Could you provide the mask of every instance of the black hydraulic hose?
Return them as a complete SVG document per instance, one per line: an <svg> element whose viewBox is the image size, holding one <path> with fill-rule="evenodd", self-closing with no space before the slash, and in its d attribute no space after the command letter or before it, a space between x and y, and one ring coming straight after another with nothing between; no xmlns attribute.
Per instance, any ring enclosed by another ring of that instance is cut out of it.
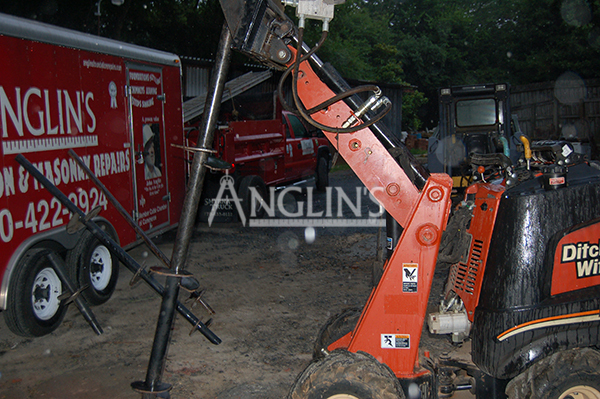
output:
<svg viewBox="0 0 600 399"><path fill-rule="evenodd" d="M277 91L280 102L286 111L293 112L293 108L289 106L283 95L283 85L285 81L290 74L293 68L291 66L285 70L280 79L278 83L278 89ZM324 43L327 37L327 33L328 32L324 31L319 41L313 48L308 51L306 55L302 57L301 62L309 59Z"/></svg>
<svg viewBox="0 0 600 399"><path fill-rule="evenodd" d="M299 69L301 58L304 28L299 28L298 42L296 59L294 65L295 74L292 78L292 92L295 104L301 116L312 125L322 130L330 132L342 134L347 133L354 133L368 127L382 119L391 109L391 104L387 104L385 109L376 117L367 123L347 128L337 128L321 124L314 120L308 113L306 109L300 100L297 93L297 85L299 73Z"/></svg>
<svg viewBox="0 0 600 399"><path fill-rule="evenodd" d="M353 89L348 93L344 92L308 110L304 106L300 100L297 93L297 85L299 66L302 61L308 60L323 43L327 37L327 32L323 32L321 39L315 48L310 49L306 55L302 56L303 28L299 29L297 52L296 57L293 65L286 70L279 81L278 90L278 95L284 109L292 111L294 110L289 106L283 97L283 83L290 73L294 72L292 78L292 93L297 112L311 125L325 131L341 134L350 133L354 133L365 128L367 128L383 119L387 113L391 110L391 104L387 104L383 111L374 118L365 123L346 128L340 128L324 125L314 120L310 115L335 103L363 91L372 91L374 86L364 86Z"/></svg>
<svg viewBox="0 0 600 399"><path fill-rule="evenodd" d="M384 124L379 122L368 127L378 139L396 160L404 170L409 178L413 183L420 190L424 187L430 174L428 170L420 163L415 158L401 141L397 135L391 133L388 127ZM311 61L315 67L315 71L322 81L335 92L343 92L351 89L348 84L332 65L323 62L314 54ZM362 101L359 96L355 95L344 100L351 108L358 109ZM363 116L363 120L370 120L370 115L368 113Z"/></svg>
<svg viewBox="0 0 600 399"><path fill-rule="evenodd" d="M316 106L308 110L307 113L311 115L335 103L358 93L369 91L375 91L379 89L376 85L364 85L366 86L361 86L347 90ZM292 112L294 109L288 105L283 95L283 85L294 68L294 64L285 70L278 83L278 96L281 103L285 110ZM300 63L310 59L324 43L328 35L328 31L323 31L319 42L304 55L301 56ZM298 48L298 55L301 49L302 48Z"/></svg>
<svg viewBox="0 0 600 399"><path fill-rule="evenodd" d="M408 177L419 190L423 189L430 174L428 170L422 165L415 158L400 140L398 136L390 132L387 126L381 123L380 118L367 125L360 125L360 129L368 127L391 154L405 171ZM310 61L320 79L335 92L341 93L352 90L348 84L330 64L323 63L314 52L307 48L307 56L302 58L303 61L310 53ZM358 109L363 102L358 95L352 95L343 100L353 109ZM372 118L368 112L362 118L363 121L372 121ZM297 37L294 37L298 48L304 45ZM279 94L283 92L283 83L280 79ZM287 77L292 70L291 66L286 72ZM315 106L309 111L314 111ZM323 126L326 129L320 128L327 131L327 127Z"/></svg>
<svg viewBox="0 0 600 399"><path fill-rule="evenodd" d="M348 90L335 96L308 110L307 111L308 114L313 114L330 106L340 101L359 93L364 92L371 91L375 91L379 90L379 87L375 85L366 85L353 88Z"/></svg>

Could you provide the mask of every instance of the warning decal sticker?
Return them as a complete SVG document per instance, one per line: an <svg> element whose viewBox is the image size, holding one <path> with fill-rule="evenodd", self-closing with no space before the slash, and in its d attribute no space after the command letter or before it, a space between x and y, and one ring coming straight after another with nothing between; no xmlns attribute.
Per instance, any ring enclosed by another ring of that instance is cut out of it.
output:
<svg viewBox="0 0 600 399"><path fill-rule="evenodd" d="M410 334L381 334L381 349L410 349Z"/></svg>
<svg viewBox="0 0 600 399"><path fill-rule="evenodd" d="M403 272L402 276L403 280L403 292L408 293L414 293L418 292L418 264L408 263L403 265Z"/></svg>

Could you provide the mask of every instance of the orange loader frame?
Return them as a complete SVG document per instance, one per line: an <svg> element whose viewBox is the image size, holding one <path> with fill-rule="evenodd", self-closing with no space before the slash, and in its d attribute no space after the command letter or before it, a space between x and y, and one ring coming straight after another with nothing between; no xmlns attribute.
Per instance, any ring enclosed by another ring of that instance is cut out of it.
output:
<svg viewBox="0 0 600 399"><path fill-rule="evenodd" d="M418 360L419 346L441 238L446 225L451 207L452 178L444 174L431 174L421 192L417 189L404 171L369 128L348 134L324 133L352 169L382 206L404 229L400 239L391 257L384 267L381 281L373 290L354 330L329 346L328 350L343 348L353 352L364 351L389 366L398 378L411 379L425 375L429 372L420 366ZM300 64L297 87L299 97L307 110L336 95L317 76L307 60ZM312 115L313 119L321 124L339 128L352 114L350 107L340 101Z"/></svg>

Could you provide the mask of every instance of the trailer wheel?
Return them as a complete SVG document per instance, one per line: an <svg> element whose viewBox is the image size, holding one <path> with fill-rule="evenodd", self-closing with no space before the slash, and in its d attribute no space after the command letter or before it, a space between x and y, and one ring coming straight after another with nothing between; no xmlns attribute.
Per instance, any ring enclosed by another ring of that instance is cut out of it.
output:
<svg viewBox="0 0 600 399"><path fill-rule="evenodd" d="M252 201L253 196L251 188L254 188L259 195L266 201L268 201L266 185L260 176L254 175L242 177L239 188L239 197L242 203L241 206L246 218L252 217L261 218L265 215L265 209L259 201Z"/></svg>
<svg viewBox="0 0 600 399"><path fill-rule="evenodd" d="M318 160L316 174L316 187L317 191L326 191L326 189L329 185L329 168L327 159L322 155Z"/></svg>
<svg viewBox="0 0 600 399"><path fill-rule="evenodd" d="M358 308L349 308L333 316L323 325L315 342L314 346L313 359L316 360L322 359L325 355L322 349L325 349L331 344L344 336L353 330L355 327L361 314L362 309Z"/></svg>
<svg viewBox="0 0 600 399"><path fill-rule="evenodd" d="M58 299L62 292L62 285L61 281L46 257L52 250L41 248L35 248L26 252L17 264L10 280L5 317L6 324L13 333L26 337L37 337L49 334L60 325L66 312L66 307L62 301Z"/></svg>
<svg viewBox="0 0 600 399"><path fill-rule="evenodd" d="M506 389L507 396L511 399L531 398L540 399L600 399L600 353L590 348L577 349L560 352L544 359L533 365L524 372L509 382Z"/></svg>
<svg viewBox="0 0 600 399"><path fill-rule="evenodd" d="M385 365L379 362L369 354L361 352L355 353L337 349L320 361L311 363L297 378L288 395L288 399L404 399L405 397L399 382L391 370Z"/></svg>
<svg viewBox="0 0 600 399"><path fill-rule="evenodd" d="M98 240L88 230L84 231L77 244L67 255L67 263L70 274L79 287L88 286L82 293L82 295L90 305L99 305L104 303L110 299L116 287L119 271L119 263L117 258Z"/></svg>

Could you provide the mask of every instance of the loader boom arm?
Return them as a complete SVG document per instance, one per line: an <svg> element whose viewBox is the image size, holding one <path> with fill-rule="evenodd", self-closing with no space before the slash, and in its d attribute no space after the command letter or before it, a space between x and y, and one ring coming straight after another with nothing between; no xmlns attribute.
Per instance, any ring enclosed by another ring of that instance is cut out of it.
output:
<svg viewBox="0 0 600 399"><path fill-rule="evenodd" d="M350 133L323 132L371 193L404 230L392 256L385 266L381 281L371 294L355 330L330 346L330 350L341 346L353 352L365 351L390 367L398 377L413 378L425 372L417 367L418 349L440 241L449 215L452 179L444 174L430 174L420 166L401 143L379 126L375 125ZM279 6L269 0L220 0L234 41L235 48L270 66L284 69L293 64L296 54L296 30ZM297 75L297 94L306 109L310 109L335 96L345 82L335 85L325 83L321 76L327 75L323 63L314 56L301 62ZM337 102L311 115L314 120L322 125L340 128L356 113L352 100ZM367 117L358 123L366 123Z"/></svg>

